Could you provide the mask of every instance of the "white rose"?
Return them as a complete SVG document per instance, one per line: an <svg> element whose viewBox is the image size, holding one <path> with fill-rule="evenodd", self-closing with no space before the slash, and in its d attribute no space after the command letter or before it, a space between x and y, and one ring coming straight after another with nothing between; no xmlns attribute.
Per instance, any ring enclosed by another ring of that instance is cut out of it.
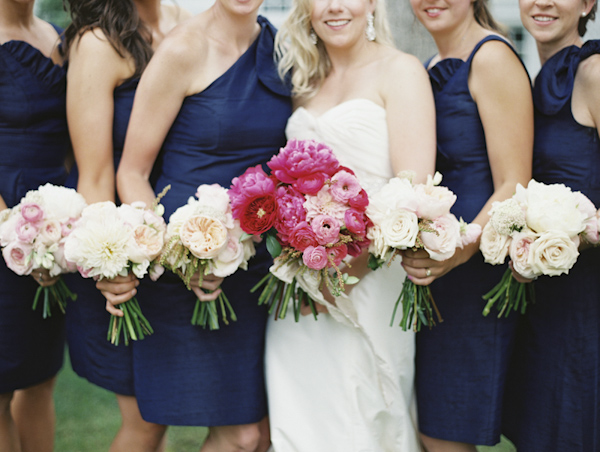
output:
<svg viewBox="0 0 600 452"><path fill-rule="evenodd" d="M429 254L431 259L438 261L446 260L453 256L457 247L462 243L460 237L460 226L458 221L455 216L451 214L447 214L435 219L428 227L436 231L432 232L420 231L420 237L424 248Z"/></svg>
<svg viewBox="0 0 600 452"><path fill-rule="evenodd" d="M480 242L480 249L484 257L485 262L494 265L503 264L508 253L508 250L510 242L510 236L506 235L502 235L497 232L490 222L488 222L483 229Z"/></svg>
<svg viewBox="0 0 600 452"><path fill-rule="evenodd" d="M418 207L417 214L419 218L424 219L433 220L449 213L456 200L456 195L446 187L429 184L420 184L415 186L415 191L418 198Z"/></svg>
<svg viewBox="0 0 600 452"><path fill-rule="evenodd" d="M414 213L406 210L396 210L389 213L380 226L386 245L393 248L406 249L414 246L419 232L418 219Z"/></svg>
<svg viewBox="0 0 600 452"><path fill-rule="evenodd" d="M55 220L45 220L42 226L40 229L38 238L47 246L57 243L61 240L62 236L62 227L59 221Z"/></svg>
<svg viewBox="0 0 600 452"><path fill-rule="evenodd" d="M579 241L579 237L570 238L568 234L562 231L548 231L540 235L540 237L530 246L529 262L533 271L543 275L556 276L568 273L575 263L579 255L578 249Z"/></svg>
<svg viewBox="0 0 600 452"><path fill-rule="evenodd" d="M203 206L207 206L224 213L229 209L230 201L227 191L225 188L217 184L208 185L204 184L198 187L196 195L199 201Z"/></svg>
<svg viewBox="0 0 600 452"><path fill-rule="evenodd" d="M383 235L379 226L376 225L368 229L367 234L367 238L371 240L369 247L369 252L378 258L387 259L390 251L390 247L386 243Z"/></svg>
<svg viewBox="0 0 600 452"><path fill-rule="evenodd" d="M525 229L521 231L513 234L509 249L509 253L514 270L522 276L529 279L535 279L541 273L536 273L531 267L529 259L530 251L532 243L540 236L529 229Z"/></svg>

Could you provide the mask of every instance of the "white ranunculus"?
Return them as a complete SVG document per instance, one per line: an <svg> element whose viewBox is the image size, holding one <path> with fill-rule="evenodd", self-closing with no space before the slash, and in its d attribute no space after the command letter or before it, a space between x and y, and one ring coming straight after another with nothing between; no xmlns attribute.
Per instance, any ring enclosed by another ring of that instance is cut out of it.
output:
<svg viewBox="0 0 600 452"><path fill-rule="evenodd" d="M532 244L540 235L526 228L519 232L514 233L509 247L509 254L515 271L525 278L534 279L541 274L536 272L535 272L531 266L529 259L530 252Z"/></svg>
<svg viewBox="0 0 600 452"><path fill-rule="evenodd" d="M536 232L541 233L552 230L559 230L565 232L569 237L573 237L579 234L585 229L585 217L577 207L577 199L569 188L562 184L555 184L547 185L531 180L527 188L527 204L528 204L526 216L528 227Z"/></svg>
<svg viewBox="0 0 600 452"><path fill-rule="evenodd" d="M480 249L484 257L485 262L495 265L504 263L505 259L508 254L508 250L510 243L510 236L499 234L492 225L488 222L483 229L480 241Z"/></svg>
<svg viewBox="0 0 600 452"><path fill-rule="evenodd" d="M579 243L579 237L572 238L565 232L552 230L543 233L530 247L529 256L529 262L533 271L542 274L550 276L557 276L563 274L567 274L576 262L579 255L578 247Z"/></svg>
<svg viewBox="0 0 600 452"><path fill-rule="evenodd" d="M419 232L418 219L414 213L406 210L395 210L389 214L382 222L380 226L386 245L393 248L406 249L414 246Z"/></svg>
<svg viewBox="0 0 600 452"><path fill-rule="evenodd" d="M429 226L437 232L431 232L421 231L420 236L424 248L429 254L431 259L438 261L446 260L453 256L458 246L462 244L460 237L460 226L458 221L454 215L450 214L446 214L435 219Z"/></svg>

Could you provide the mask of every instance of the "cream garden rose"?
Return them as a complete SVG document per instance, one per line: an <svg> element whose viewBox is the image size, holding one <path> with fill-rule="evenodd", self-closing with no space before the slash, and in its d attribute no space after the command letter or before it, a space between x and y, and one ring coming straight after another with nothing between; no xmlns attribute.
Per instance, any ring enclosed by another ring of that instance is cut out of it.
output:
<svg viewBox="0 0 600 452"><path fill-rule="evenodd" d="M580 241L577 237L573 239L566 232L552 230L544 233L532 244L530 250L530 264L533 271L537 273L552 276L558 276L562 274L567 274L576 262L579 255L578 246Z"/></svg>
<svg viewBox="0 0 600 452"><path fill-rule="evenodd" d="M191 251L193 255L201 259L210 259L216 257L224 246L227 244L227 230L223 223L217 219L202 215L194 215L182 224L180 235L182 243Z"/></svg>
<svg viewBox="0 0 600 452"><path fill-rule="evenodd" d="M494 265L503 264L508 254L511 237L507 235L503 235L499 234L489 221L488 222L483 229L481 236L480 249L484 257L485 262Z"/></svg>

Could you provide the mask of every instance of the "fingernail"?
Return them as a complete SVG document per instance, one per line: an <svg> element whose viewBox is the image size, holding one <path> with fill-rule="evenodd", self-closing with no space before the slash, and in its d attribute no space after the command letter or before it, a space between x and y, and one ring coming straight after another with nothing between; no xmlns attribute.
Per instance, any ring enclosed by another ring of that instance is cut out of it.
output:
<svg viewBox="0 0 600 452"><path fill-rule="evenodd" d="M140 283L139 279L138 281L137 279L135 282L135 287L138 287Z"/></svg>
<svg viewBox="0 0 600 452"><path fill-rule="evenodd" d="M411 275L407 275L407 278L411 281L413 281L413 277Z"/></svg>

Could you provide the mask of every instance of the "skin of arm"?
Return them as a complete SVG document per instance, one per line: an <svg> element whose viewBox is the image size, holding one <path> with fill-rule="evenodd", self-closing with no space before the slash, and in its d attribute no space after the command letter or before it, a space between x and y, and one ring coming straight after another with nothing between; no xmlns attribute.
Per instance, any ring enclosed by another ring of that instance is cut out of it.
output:
<svg viewBox="0 0 600 452"><path fill-rule="evenodd" d="M152 169L164 140L180 109L185 97L192 94L194 75L197 71L198 60L203 60L201 46L196 46L190 51L188 36L185 31L167 38L161 45L144 72L137 89L124 147L123 157L119 166L117 177L118 191L123 202L143 201L150 206L155 196L149 180ZM223 279L207 274L203 279L202 288L215 291L207 294L199 288L197 275L192 280L192 289L201 301L215 300L221 291L217 290ZM160 111L160 116L154 113Z"/></svg>
<svg viewBox="0 0 600 452"><path fill-rule="evenodd" d="M473 221L483 227L489 219L488 213L494 201L501 201L513 195L517 182L526 185L531 177L533 145L533 107L530 83L522 64L510 49L503 43L491 41L483 46L473 59L469 83L471 94L478 108L486 139L486 144L494 187L494 192ZM428 285L454 268L469 260L479 249L479 241L462 248L457 248L456 253L450 259L440 262L430 259L426 250L413 251L409 250L403 251L403 265L412 281L420 285ZM431 273L430 277L426 276L427 268Z"/></svg>
<svg viewBox="0 0 600 452"><path fill-rule="evenodd" d="M0 211L2 211L8 208L4 200L0 194Z"/></svg>

